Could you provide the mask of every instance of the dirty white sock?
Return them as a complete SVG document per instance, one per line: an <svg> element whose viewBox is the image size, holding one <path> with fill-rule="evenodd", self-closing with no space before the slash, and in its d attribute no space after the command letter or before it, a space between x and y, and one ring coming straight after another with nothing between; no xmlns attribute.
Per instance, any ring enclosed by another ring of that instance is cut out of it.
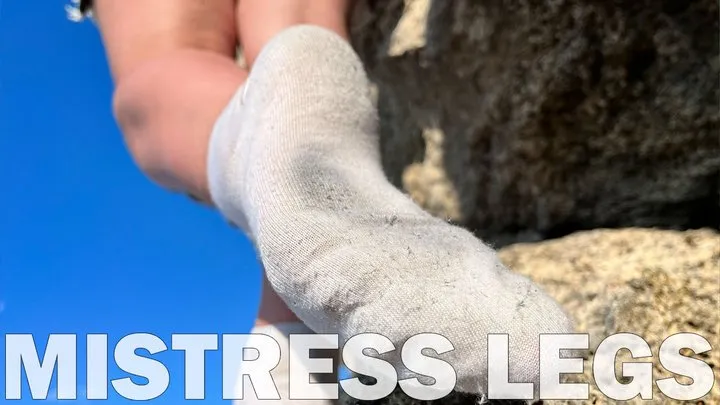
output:
<svg viewBox="0 0 720 405"><path fill-rule="evenodd" d="M213 200L226 217L245 228L255 242L272 286L300 318L317 333L340 333L342 340L366 332L380 333L390 338L398 350L409 336L427 332L442 334L452 342L456 350L441 356L453 365L458 375L457 390L485 394L487 384L487 333L506 333L510 335L510 381L538 381L539 333L568 333L571 329L569 320L556 303L529 280L506 269L494 252L469 232L426 213L387 181L381 167L378 143L377 119L363 66L351 47L336 34L317 27L299 26L285 30L268 43L256 61L247 83L229 104L217 122L211 142L209 172ZM400 364L396 365L402 377L408 375Z"/></svg>
<svg viewBox="0 0 720 405"><path fill-rule="evenodd" d="M312 405L331 405L336 402L332 400L291 400L289 395L290 373L290 361L297 365L302 365L301 354L290 351L289 340L291 334L315 334L307 326L300 322L289 322L263 326L256 326L251 332L252 336L244 346L249 347L254 347L253 336L260 334L270 336L278 342L281 350L281 356L279 364L270 372L281 399L275 400L258 399L247 377L244 378L245 382L243 388L243 369L241 368L237 378L235 390L237 394L243 393L243 400L234 400L233 405L247 405L256 404L279 405L297 404ZM320 383L337 382L336 378L331 382L333 375L322 375L326 378L319 379L316 374L310 374L310 382L314 384ZM311 397L311 395L304 395L300 393L300 397ZM328 395L335 395L331 391Z"/></svg>

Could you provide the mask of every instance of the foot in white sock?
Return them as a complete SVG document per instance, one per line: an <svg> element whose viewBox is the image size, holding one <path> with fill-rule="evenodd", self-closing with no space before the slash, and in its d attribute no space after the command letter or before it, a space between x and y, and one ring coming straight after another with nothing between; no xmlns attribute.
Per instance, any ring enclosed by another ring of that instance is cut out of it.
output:
<svg viewBox="0 0 720 405"><path fill-rule="evenodd" d="M380 164L376 113L369 95L369 85L361 63L349 44L331 32L315 27L302 26L288 29L271 40L256 61L248 81L219 118L211 140L209 162L210 187L213 199L225 216L244 227L254 239L271 284L297 316L318 333L339 333L344 340L360 333L377 332L390 338L398 350L409 336L427 332L443 334L456 348L442 357L454 366L458 376L456 390L482 394L487 392L487 333L506 333L510 335L510 381L538 382L539 334L571 332L571 323L556 303L527 279L510 271L498 260L496 253L469 232L426 213L387 181ZM402 379L405 374L400 364L396 364Z"/></svg>
<svg viewBox="0 0 720 405"><path fill-rule="evenodd" d="M242 394L243 400L235 400L233 405L249 405L256 404L279 405L297 404L312 405L332 405L337 401L331 400L291 400L289 395L290 377L290 361L297 365L302 365L301 354L290 352L289 341L291 334L314 334L307 326L298 322L293 322L255 327L250 333L254 335L266 335L272 337L279 344L281 352L280 363L270 372L281 400L274 400L258 399L248 377L243 377L245 373L252 374L249 370L245 370L241 367L236 383L235 391L238 397ZM314 384L323 383L337 383L337 378L332 381L327 379L319 380L315 374L310 374L310 383ZM256 336L252 336L246 344L245 347L255 347L253 340ZM299 397L312 398L312 394L299 392ZM328 395L334 396L335 392L327 391ZM251 365L252 361L244 364Z"/></svg>

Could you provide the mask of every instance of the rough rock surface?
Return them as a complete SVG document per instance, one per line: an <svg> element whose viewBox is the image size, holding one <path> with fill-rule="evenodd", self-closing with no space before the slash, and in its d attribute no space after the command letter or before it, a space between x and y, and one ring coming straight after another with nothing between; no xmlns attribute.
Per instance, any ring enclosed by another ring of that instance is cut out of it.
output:
<svg viewBox="0 0 720 405"><path fill-rule="evenodd" d="M646 338L655 352L663 338L680 331L696 332L709 339L715 350L697 356L710 363L720 379L718 299L720 287L720 207L720 76L718 0L518 0L488 1L456 0L358 0L352 19L352 39L376 87L380 115L383 161L388 177L432 213L462 224L500 247L520 240L539 243L511 245L500 251L504 262L534 279L560 301L577 322L579 330L591 333L591 347L604 337L617 332L634 332ZM589 374L590 357L582 380L591 383L591 400L577 403L614 403L598 393ZM478 398L454 394L440 403L475 403ZM417 403L398 393L378 403L393 404ZM720 403L720 385L718 381L704 403ZM656 379L667 375L654 358ZM684 232L641 228L709 229ZM657 392L653 403L672 402Z"/></svg>
<svg viewBox="0 0 720 405"><path fill-rule="evenodd" d="M597 230L578 233L561 239L532 244L517 244L501 250L501 258L510 267L534 279L574 317L577 330L590 333L590 348L596 347L603 338L616 333L629 332L644 337L656 356L662 340L681 331L696 333L706 338L715 349L697 356L712 365L717 381L720 381L720 261L720 234L711 230L703 230L682 232L645 229L625 229L621 230ZM720 403L720 385L716 382L712 394L704 399L707 404ZM591 384L591 403L611 403ZM671 376L659 364L653 357L655 379ZM672 403L656 389L653 403ZM586 360L584 381L591 381L592 363ZM619 356L627 361L629 356Z"/></svg>
<svg viewBox="0 0 720 405"><path fill-rule="evenodd" d="M501 258L511 268L532 278L563 305L575 320L578 331L590 333L590 354L602 339L615 333L628 332L637 334L646 339L655 355L664 338L679 332L693 332L705 337L714 347L712 351L694 356L710 364L716 376L716 383L711 393L696 403L715 404L720 403L720 309L720 233L708 229L684 232L647 229L619 229L581 232L559 239L542 242L508 246L500 251ZM573 380L590 383L590 401L545 401L546 404L615 404L596 389L592 377L592 355L585 362L585 376L574 376ZM444 404L475 404L478 399L467 395L455 394L438 402ZM376 404L421 404L399 393ZM653 360L655 380L670 376L654 356ZM680 402L670 400L655 389L652 403L663 404ZM629 356L620 354L617 361L629 361ZM628 403L649 403L637 399ZM345 398L344 403L358 403Z"/></svg>
<svg viewBox="0 0 720 405"><path fill-rule="evenodd" d="M431 212L455 220L498 243L539 240L585 229L634 226L679 229L719 226L720 220L719 58L718 7L717 0L519 0L489 1L455 0L359 0L352 19L353 42L378 88L384 162L389 177Z"/></svg>

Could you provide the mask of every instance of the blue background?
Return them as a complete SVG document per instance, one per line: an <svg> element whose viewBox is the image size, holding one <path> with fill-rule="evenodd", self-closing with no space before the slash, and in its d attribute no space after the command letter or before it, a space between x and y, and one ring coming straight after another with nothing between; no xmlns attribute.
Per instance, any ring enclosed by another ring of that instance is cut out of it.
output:
<svg viewBox="0 0 720 405"><path fill-rule="evenodd" d="M159 335L169 346L171 333L246 333L251 328L259 299L260 271L250 244L242 235L226 226L217 213L160 189L145 179L132 163L111 114L112 85L98 32L92 22L73 23L65 19L64 0L0 0L0 176L0 331L4 333L33 333L42 354L49 333L109 333L111 348L122 336L140 331ZM176 404L183 396L183 353L169 352L156 356L170 369L171 385L167 393L154 403ZM220 354L210 352L207 357L207 403L221 403ZM78 385L84 385L84 341L79 338ZM127 377L110 363L110 378ZM111 403L132 403L118 398L110 387ZM0 366L0 386L5 392L5 368ZM22 403L31 402L25 383ZM4 341L0 365L4 363Z"/></svg>

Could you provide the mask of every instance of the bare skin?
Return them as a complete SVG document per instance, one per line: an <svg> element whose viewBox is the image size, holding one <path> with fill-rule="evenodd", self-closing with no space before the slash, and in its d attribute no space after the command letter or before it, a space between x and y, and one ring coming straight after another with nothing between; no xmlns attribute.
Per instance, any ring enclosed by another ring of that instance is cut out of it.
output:
<svg viewBox="0 0 720 405"><path fill-rule="evenodd" d="M351 0L215 0L206 2L190 0L95 0L94 11L105 46L116 88L113 100L113 110L129 150L139 168L151 179L163 187L190 195L205 204L212 205L206 174L208 141L215 121L232 96L249 75L234 62L237 43L242 46L249 68L266 42L283 29L299 24L311 24L325 27L347 38L346 18ZM298 320L265 281L256 325Z"/></svg>

